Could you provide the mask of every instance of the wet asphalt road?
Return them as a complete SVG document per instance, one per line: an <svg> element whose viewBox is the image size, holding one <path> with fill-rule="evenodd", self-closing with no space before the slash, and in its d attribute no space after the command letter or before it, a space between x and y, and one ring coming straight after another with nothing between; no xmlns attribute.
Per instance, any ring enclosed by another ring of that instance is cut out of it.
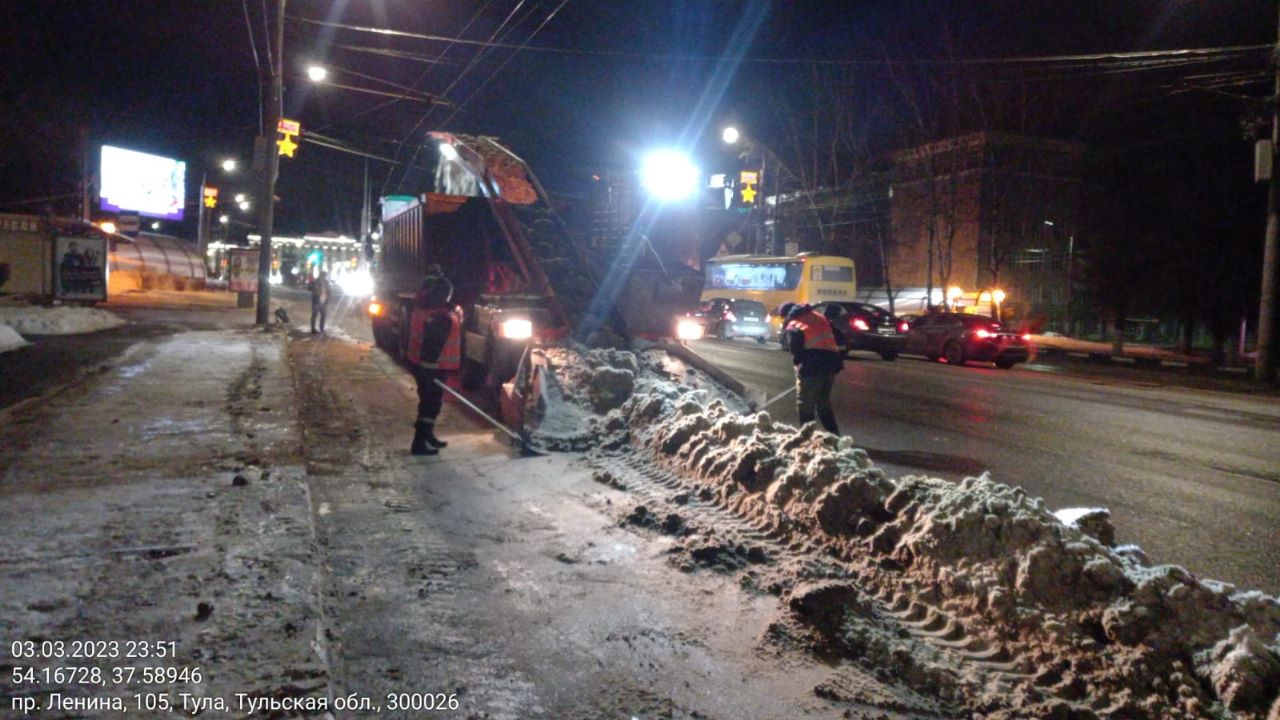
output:
<svg viewBox="0 0 1280 720"><path fill-rule="evenodd" d="M993 478L1046 498L1050 509L1087 506L1111 508L1119 542L1139 544L1153 561L1183 565L1196 574L1274 593L1280 592L1280 403L1274 395L1231 393L1177 386L1173 374L1097 372L1035 364L1003 372L986 363L958 368L906 356L893 363L859 352L838 377L833 399L842 433L853 437L891 476L922 474L956 480L989 470ZM694 349L746 383L773 396L793 383L788 354L745 341L694 342ZM787 397L769 409L777 419L796 422L793 398Z"/></svg>
<svg viewBox="0 0 1280 720"><path fill-rule="evenodd" d="M1168 385L1179 378L1167 373L1066 368L1035 364L1001 372L986 364L959 369L907 357L891 364L861 353L839 377L834 400L843 432L855 438L890 475L921 474L957 479L982 472L1046 498L1051 508L1101 506L1112 509L1120 541L1140 544L1154 561L1182 564L1198 574L1277 594L1280 590L1280 403L1274 395L1228 393ZM85 373L110 367L116 357L138 341L184 328L252 323L252 310L167 310L117 308L133 325L89 335L37 338L36 345L0 356L0 409L54 391ZM791 385L791 370L785 353L745 342L702 342L694 348L753 387L775 394ZM330 328L368 342L369 330L357 303L339 297L330 311ZM309 311L305 292L282 290L273 294L273 306L289 306L294 326L306 327ZM782 421L795 422L794 405L788 397L770 409Z"/></svg>

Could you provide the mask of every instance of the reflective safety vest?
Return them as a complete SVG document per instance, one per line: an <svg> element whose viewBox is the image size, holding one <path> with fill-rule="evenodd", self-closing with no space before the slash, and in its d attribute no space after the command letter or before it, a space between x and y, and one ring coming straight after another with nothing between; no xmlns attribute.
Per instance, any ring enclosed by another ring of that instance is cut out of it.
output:
<svg viewBox="0 0 1280 720"><path fill-rule="evenodd" d="M410 318L410 335L407 355L411 363L428 369L455 370L461 366L461 331L463 318L461 307L454 306L428 309L413 309ZM426 324L442 316L448 318L450 322L449 334L437 357L433 361L425 359L421 356Z"/></svg>
<svg viewBox="0 0 1280 720"><path fill-rule="evenodd" d="M824 350L834 352L839 352L832 327L829 321L820 314L811 311L805 313L790 321L788 328L802 331L804 341L805 350Z"/></svg>

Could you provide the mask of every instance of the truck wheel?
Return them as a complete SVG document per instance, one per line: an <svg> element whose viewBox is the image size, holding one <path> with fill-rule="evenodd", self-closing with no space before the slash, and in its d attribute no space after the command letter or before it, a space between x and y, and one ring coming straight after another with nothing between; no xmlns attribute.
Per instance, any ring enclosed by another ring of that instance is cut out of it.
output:
<svg viewBox="0 0 1280 720"><path fill-rule="evenodd" d="M376 346L390 353L391 351L390 342L388 338L388 332L384 322L375 321L371 323L374 342Z"/></svg>
<svg viewBox="0 0 1280 720"><path fill-rule="evenodd" d="M891 350L886 350L879 353L881 358L885 361L891 362L896 360L898 356L898 352Z"/></svg>
<svg viewBox="0 0 1280 720"><path fill-rule="evenodd" d="M962 366L966 363L965 352L959 342L952 341L947 343L944 349L944 357L949 365Z"/></svg>
<svg viewBox="0 0 1280 720"><path fill-rule="evenodd" d="M411 333L410 330L410 323L411 311L407 308L402 308L396 345L396 359L402 361L407 361L408 357L408 351Z"/></svg>
<svg viewBox="0 0 1280 720"><path fill-rule="evenodd" d="M763 336L759 336L754 339L756 340L757 344L762 345L766 344L766 338Z"/></svg>
<svg viewBox="0 0 1280 720"><path fill-rule="evenodd" d="M1014 365L1016 361L1002 359L995 361L996 367L1000 369L1005 370L1011 369Z"/></svg>

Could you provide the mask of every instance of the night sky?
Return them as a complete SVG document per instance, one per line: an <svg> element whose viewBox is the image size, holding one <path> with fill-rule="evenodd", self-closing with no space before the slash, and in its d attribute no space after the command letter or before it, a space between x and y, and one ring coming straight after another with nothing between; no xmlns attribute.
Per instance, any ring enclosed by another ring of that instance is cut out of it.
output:
<svg viewBox="0 0 1280 720"><path fill-rule="evenodd" d="M1275 3L1258 0L1108 0L968 2L769 2L538 0L289 0L285 47L286 114L311 130L379 157L408 161L427 130L499 135L529 160L552 190L573 197L593 171L631 166L645 149L675 143L692 151L705 169L727 162L717 137L723 123L736 122L764 141L784 146L793 109L810 105L833 73L847 81L868 142L888 149L903 142L900 99L960 73L1037 99L1034 121L1017 129L1086 141L1093 147L1150 149L1186 183L1261 196L1249 181L1252 150L1240 123L1256 107L1243 98L1264 96L1267 52L1256 52L1227 64L1088 72L1043 63L1027 68L939 63L949 60L1274 44ZM80 127L94 147L105 142L187 160L192 204L201 173L229 153L247 160L259 123L259 84L249 24L260 61L265 63L264 11L274 13L275 0L8 0L0 4L0 50L4 58L0 211L73 210ZM296 160L283 160L277 228L282 232L356 230L364 159L304 143ZM449 107L307 84L303 68L316 59L337 67L334 82L399 94L404 88L449 99ZM374 194L422 190L421 171L369 161ZM1257 77L1211 91L1185 91L1187 77L1257 72ZM323 26L324 22L467 40L465 44ZM170 231L191 235L191 222Z"/></svg>

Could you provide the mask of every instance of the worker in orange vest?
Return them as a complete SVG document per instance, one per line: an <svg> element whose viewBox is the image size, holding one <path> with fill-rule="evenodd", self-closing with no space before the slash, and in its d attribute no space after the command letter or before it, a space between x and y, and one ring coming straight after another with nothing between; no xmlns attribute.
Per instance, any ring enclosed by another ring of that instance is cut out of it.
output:
<svg viewBox="0 0 1280 720"><path fill-rule="evenodd" d="M461 308L450 304L453 291L452 283L444 276L439 265L431 264L415 296L411 317L407 357L417 385L418 403L415 431L410 450L412 455L434 455L448 443L435 436L436 421L443 405L443 389L435 382L444 380L448 372L459 369L461 358L461 338L463 317Z"/></svg>
<svg viewBox="0 0 1280 720"><path fill-rule="evenodd" d="M834 434L840 434L830 400L835 376L843 367L843 355L840 351L836 332L828 319L807 304L783 303L777 311L786 323L783 332L785 345L791 352L796 371L797 395L797 411L801 424L813 421L816 415L825 429Z"/></svg>

